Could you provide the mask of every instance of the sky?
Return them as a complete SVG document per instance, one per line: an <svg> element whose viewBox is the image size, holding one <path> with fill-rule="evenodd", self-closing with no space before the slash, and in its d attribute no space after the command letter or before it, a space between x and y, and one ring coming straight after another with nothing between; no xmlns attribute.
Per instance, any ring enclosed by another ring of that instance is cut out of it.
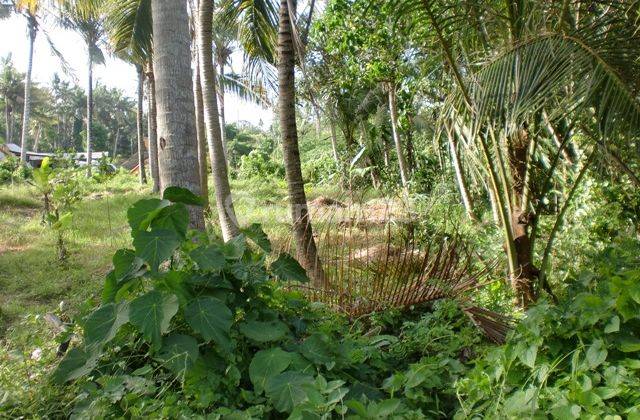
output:
<svg viewBox="0 0 640 420"><path fill-rule="evenodd" d="M61 78L77 82L81 87L86 87L87 71L87 58L86 49L80 36L72 31L59 28L49 20L45 20L42 24L35 43L32 79L39 84L49 84L54 74L58 73ZM21 73L26 71L28 56L28 38L25 17L14 15L7 19L0 20L0 56L4 57L11 53L14 65ZM106 53L106 65L94 66L94 77L95 83L121 89L132 98L136 97L136 86L137 82L134 67ZM273 120L273 112L256 105L242 101L232 95L227 95L225 103L226 119L227 123L239 121L247 121L268 128ZM45 35L46 34L72 70L72 74L65 75L59 58L51 52L50 46ZM232 58L232 65L237 72L241 66L242 58L240 53L236 53Z"/></svg>

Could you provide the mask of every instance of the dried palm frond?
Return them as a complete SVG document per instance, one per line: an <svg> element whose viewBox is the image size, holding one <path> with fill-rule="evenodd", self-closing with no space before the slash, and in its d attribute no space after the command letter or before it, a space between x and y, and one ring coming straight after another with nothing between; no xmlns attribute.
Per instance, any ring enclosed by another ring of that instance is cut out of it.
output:
<svg viewBox="0 0 640 420"><path fill-rule="evenodd" d="M510 326L501 315L476 307L469 303L468 293L488 283L492 265L479 265L473 249L457 236L433 235L427 238L418 237L414 215L407 204L399 199L376 199L354 204L354 200L348 201L322 198L312 201L310 211L313 222L318 250L324 273L324 286L316 287L305 285L290 286L304 292L311 300L325 303L330 307L353 318L391 308L403 309L445 298L457 299L476 325L493 341L502 342ZM291 243L284 246L290 251Z"/></svg>

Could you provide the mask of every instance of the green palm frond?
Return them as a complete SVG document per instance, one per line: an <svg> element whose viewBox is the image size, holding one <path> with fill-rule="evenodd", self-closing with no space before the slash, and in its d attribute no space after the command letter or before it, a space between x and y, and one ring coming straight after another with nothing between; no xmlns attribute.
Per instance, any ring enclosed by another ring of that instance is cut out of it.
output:
<svg viewBox="0 0 640 420"><path fill-rule="evenodd" d="M272 104L267 95L267 93L263 86L252 84L245 78L240 75L231 73L233 74L220 75L220 84L226 93L232 94L242 100L260 105L266 108L271 106Z"/></svg>
<svg viewBox="0 0 640 420"><path fill-rule="evenodd" d="M152 29L151 0L107 0L106 8L106 26L114 53L120 54L128 50L130 55L135 61L142 62L147 60L151 56L152 48Z"/></svg>
<svg viewBox="0 0 640 420"><path fill-rule="evenodd" d="M608 135L624 129L638 130L640 126L640 105L633 87L627 80L629 69L637 74L637 63L633 64L633 52L624 48L627 42L621 44L611 39L604 42L598 37L588 38L579 33L568 35L557 33L545 33L518 44L483 67L470 84L470 93L473 103L473 110L465 109L461 95L457 94L451 105L468 118L475 133L488 124L508 135L519 128L534 115L544 109L554 118L588 108L595 110L598 124L603 134ZM613 43L617 48L608 48Z"/></svg>
<svg viewBox="0 0 640 420"><path fill-rule="evenodd" d="M238 33L238 39L246 55L250 57L259 57L269 63L275 63L276 52L277 26L278 17L277 13L278 9L278 5L276 1L272 0L227 0L222 3L220 13L221 19L236 22Z"/></svg>

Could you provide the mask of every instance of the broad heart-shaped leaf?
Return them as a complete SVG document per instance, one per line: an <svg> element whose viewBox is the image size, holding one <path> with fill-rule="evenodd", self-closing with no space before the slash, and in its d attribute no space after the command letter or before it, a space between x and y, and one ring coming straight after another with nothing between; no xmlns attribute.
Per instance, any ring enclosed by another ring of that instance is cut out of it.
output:
<svg viewBox="0 0 640 420"><path fill-rule="evenodd" d="M159 228L163 229L172 230L179 234L182 238L186 237L189 221L189 215L187 207L181 203L176 203L161 209L160 211L151 222L149 226L153 229Z"/></svg>
<svg viewBox="0 0 640 420"><path fill-rule="evenodd" d="M179 306L177 296L170 294L164 294L155 290L153 290L131 301L129 309L129 321L140 330L146 340L151 343L152 347L156 349L160 347L162 336L169 328L170 321L177 312Z"/></svg>
<svg viewBox="0 0 640 420"><path fill-rule="evenodd" d="M301 346L302 354L307 358L317 364L330 364L335 361L334 355L331 349L331 345L328 338L324 335L318 334L314 334L306 339Z"/></svg>
<svg viewBox="0 0 640 420"><path fill-rule="evenodd" d="M236 260L241 259L246 249L246 239L243 233L231 239L221 246L220 249L223 254L227 259Z"/></svg>
<svg viewBox="0 0 640 420"><path fill-rule="evenodd" d="M264 322L258 321L249 321L242 323L239 327L240 332L247 337L258 342L266 342L279 340L285 336L289 331L287 325L277 319L273 321Z"/></svg>
<svg viewBox="0 0 640 420"><path fill-rule="evenodd" d="M244 229L242 229L242 233L264 251L264 252L269 253L272 251L271 243L266 234L263 230L261 224L255 223Z"/></svg>
<svg viewBox="0 0 640 420"><path fill-rule="evenodd" d="M181 240L177 233L171 230L159 229L155 229L149 232L145 231L138 232L134 238L133 243L136 250L136 255L149 264L151 272L157 273L159 265L164 261L170 258L181 242Z"/></svg>
<svg viewBox="0 0 640 420"><path fill-rule="evenodd" d="M197 333L201 334L206 341L212 340L225 349L229 349L229 334L233 320L233 315L229 308L217 299L209 296L205 296L193 300L185 309L184 313L186 321Z"/></svg>
<svg viewBox="0 0 640 420"><path fill-rule="evenodd" d="M195 249L189 253L190 258L196 263L201 270L208 271L219 271L224 268L226 261L224 256L217 245L210 245L208 246L204 245Z"/></svg>
<svg viewBox="0 0 640 420"><path fill-rule="evenodd" d="M169 201L157 199L146 199L144 200L140 200L135 203L128 209L127 214L128 221L133 233L139 230L146 230L150 224L160 211L171 204Z"/></svg>
<svg viewBox="0 0 640 420"><path fill-rule="evenodd" d="M309 281L309 279L304 268L293 257L285 253L279 255L278 259L271 264L270 269L279 279L286 281L295 281L305 283Z"/></svg>
<svg viewBox="0 0 640 420"><path fill-rule="evenodd" d="M265 388L266 395L271 401L276 409L281 412L290 412L298 405L308 400L308 396L304 386L312 385L314 381L313 376L293 371L288 371L269 378L266 383Z"/></svg>
<svg viewBox="0 0 640 420"><path fill-rule="evenodd" d="M163 199L170 201L174 203L180 203L190 205L203 206L205 202L204 198L195 194L188 189L174 186L170 186L164 190Z"/></svg>
<svg viewBox="0 0 640 420"><path fill-rule="evenodd" d="M193 366L199 355L198 342L194 337L178 334L172 334L164 339L163 345L158 354L157 359L161 361L164 365L178 376L183 376L185 372Z"/></svg>
<svg viewBox="0 0 640 420"><path fill-rule="evenodd" d="M264 390L267 380L272 377L281 373L287 369L291 363L292 359L291 354L277 347L266 350L263 350L256 353L251 362L249 368L249 373L250 379L254 386L254 390L258 395Z"/></svg>
<svg viewBox="0 0 640 420"><path fill-rule="evenodd" d="M118 304L110 303L102 306L93 312L85 319L84 326L84 337L86 349L97 349L114 338L117 332L121 326L128 322L128 303L122 302Z"/></svg>
<svg viewBox="0 0 640 420"><path fill-rule="evenodd" d="M68 352L57 367L52 376L53 381L58 384L62 384L66 382L89 374L95 367L97 365L98 357L79 348L73 348Z"/></svg>
<svg viewBox="0 0 640 420"><path fill-rule="evenodd" d="M141 269L144 264L143 260L135 255L135 251L128 249L118 249L112 259L114 270L114 275L117 282L121 281L132 275L135 275Z"/></svg>

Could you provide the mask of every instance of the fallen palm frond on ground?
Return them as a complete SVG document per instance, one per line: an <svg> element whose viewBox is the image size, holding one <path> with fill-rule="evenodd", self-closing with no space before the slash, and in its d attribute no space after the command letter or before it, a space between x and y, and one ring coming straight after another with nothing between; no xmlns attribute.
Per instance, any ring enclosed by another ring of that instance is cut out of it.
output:
<svg viewBox="0 0 640 420"><path fill-rule="evenodd" d="M372 200L362 203L337 206L332 204L343 200L315 200L310 206L320 258L324 272L324 286L297 285L293 287L302 291L312 300L322 302L334 309L354 318L391 308L403 309L445 298L457 300L474 323L494 342L503 342L509 327L509 320L501 315L475 306L471 303L469 293L487 284L491 266L477 261L472 248L458 236L434 235L424 238L419 236L410 208L401 200Z"/></svg>

